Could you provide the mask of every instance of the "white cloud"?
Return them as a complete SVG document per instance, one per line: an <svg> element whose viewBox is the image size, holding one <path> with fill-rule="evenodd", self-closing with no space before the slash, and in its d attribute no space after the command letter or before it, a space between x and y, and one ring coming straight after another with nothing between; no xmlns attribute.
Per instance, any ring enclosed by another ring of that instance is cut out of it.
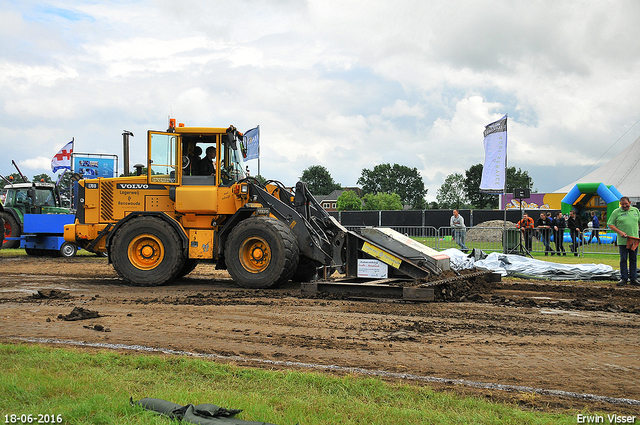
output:
<svg viewBox="0 0 640 425"><path fill-rule="evenodd" d="M40 155L48 158L73 136L82 151L121 154L121 131L133 130L132 162L143 162L145 131L166 129L168 114L189 125L223 127L232 124L245 130L260 124L262 136L261 173L291 186L309 165L324 165L341 184L354 186L363 169L382 163L396 163L418 168L428 186L430 200L449 173L460 173L483 160L482 131L487 123L509 113L509 164L530 171L539 190L552 191L569 183L576 171L589 166L639 119L635 102L640 96L639 70L640 30L635 21L640 11L640 3L629 0L596 3L583 1L570 3L510 1L445 2L414 0L393 3L377 0L367 2L312 0L185 1L89 2L58 0L49 5L31 1L7 4L2 13L0 69L0 143L4 156L25 165L25 173L49 172L49 163L27 160ZM610 159L640 135L640 126L635 126L602 160ZM0 163L0 174L11 174L10 163Z"/></svg>
<svg viewBox="0 0 640 425"><path fill-rule="evenodd" d="M39 157L29 159L25 159L18 162L19 166L24 167L30 169L44 169L49 168L49 172L50 170L51 162L52 158L45 158L47 157L37 156Z"/></svg>

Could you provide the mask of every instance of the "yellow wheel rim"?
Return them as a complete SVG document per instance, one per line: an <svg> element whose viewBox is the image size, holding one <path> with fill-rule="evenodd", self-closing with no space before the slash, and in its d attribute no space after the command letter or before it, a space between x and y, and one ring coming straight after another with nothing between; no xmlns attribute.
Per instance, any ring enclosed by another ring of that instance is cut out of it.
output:
<svg viewBox="0 0 640 425"><path fill-rule="evenodd" d="M150 270L161 264L164 258L164 248L162 243L158 237L148 234L144 234L135 237L129 244L128 255L131 262L136 268L143 270Z"/></svg>
<svg viewBox="0 0 640 425"><path fill-rule="evenodd" d="M271 252L268 244L264 239L257 237L252 237L245 240L240 247L239 257L243 267L248 271L254 273L259 273L264 271L269 265L271 258Z"/></svg>

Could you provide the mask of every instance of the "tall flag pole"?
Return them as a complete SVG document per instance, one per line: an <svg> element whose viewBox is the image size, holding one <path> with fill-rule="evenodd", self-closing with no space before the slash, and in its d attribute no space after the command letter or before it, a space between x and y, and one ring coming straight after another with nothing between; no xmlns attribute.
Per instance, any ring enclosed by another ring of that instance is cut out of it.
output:
<svg viewBox="0 0 640 425"><path fill-rule="evenodd" d="M484 136L485 159L480 187L480 193L500 194L504 194L506 186L507 148L507 114L499 120L489 124L485 127Z"/></svg>

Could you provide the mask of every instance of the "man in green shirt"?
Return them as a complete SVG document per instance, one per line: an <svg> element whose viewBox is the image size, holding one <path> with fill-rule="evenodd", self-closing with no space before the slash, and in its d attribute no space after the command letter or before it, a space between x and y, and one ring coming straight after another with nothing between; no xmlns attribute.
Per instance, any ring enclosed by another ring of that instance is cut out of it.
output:
<svg viewBox="0 0 640 425"><path fill-rule="evenodd" d="M617 244L619 248L621 280L616 285L624 287L629 279L631 285L638 286L637 277L637 255L638 249L637 244L633 250L627 244L629 237L638 238L640 225L640 211L635 207L631 206L629 198L625 196L620 199L620 207L613 211L607 223L610 228L617 233ZM627 269L627 258L629 261L629 266Z"/></svg>

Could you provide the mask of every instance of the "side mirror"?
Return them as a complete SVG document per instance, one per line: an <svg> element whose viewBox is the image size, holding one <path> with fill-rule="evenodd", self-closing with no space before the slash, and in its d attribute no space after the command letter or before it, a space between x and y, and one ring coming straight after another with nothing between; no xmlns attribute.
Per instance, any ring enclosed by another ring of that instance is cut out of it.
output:
<svg viewBox="0 0 640 425"><path fill-rule="evenodd" d="M237 144L236 131L234 127L233 126L229 128L228 128L226 132L226 135L228 139L230 145L233 150L237 150Z"/></svg>

